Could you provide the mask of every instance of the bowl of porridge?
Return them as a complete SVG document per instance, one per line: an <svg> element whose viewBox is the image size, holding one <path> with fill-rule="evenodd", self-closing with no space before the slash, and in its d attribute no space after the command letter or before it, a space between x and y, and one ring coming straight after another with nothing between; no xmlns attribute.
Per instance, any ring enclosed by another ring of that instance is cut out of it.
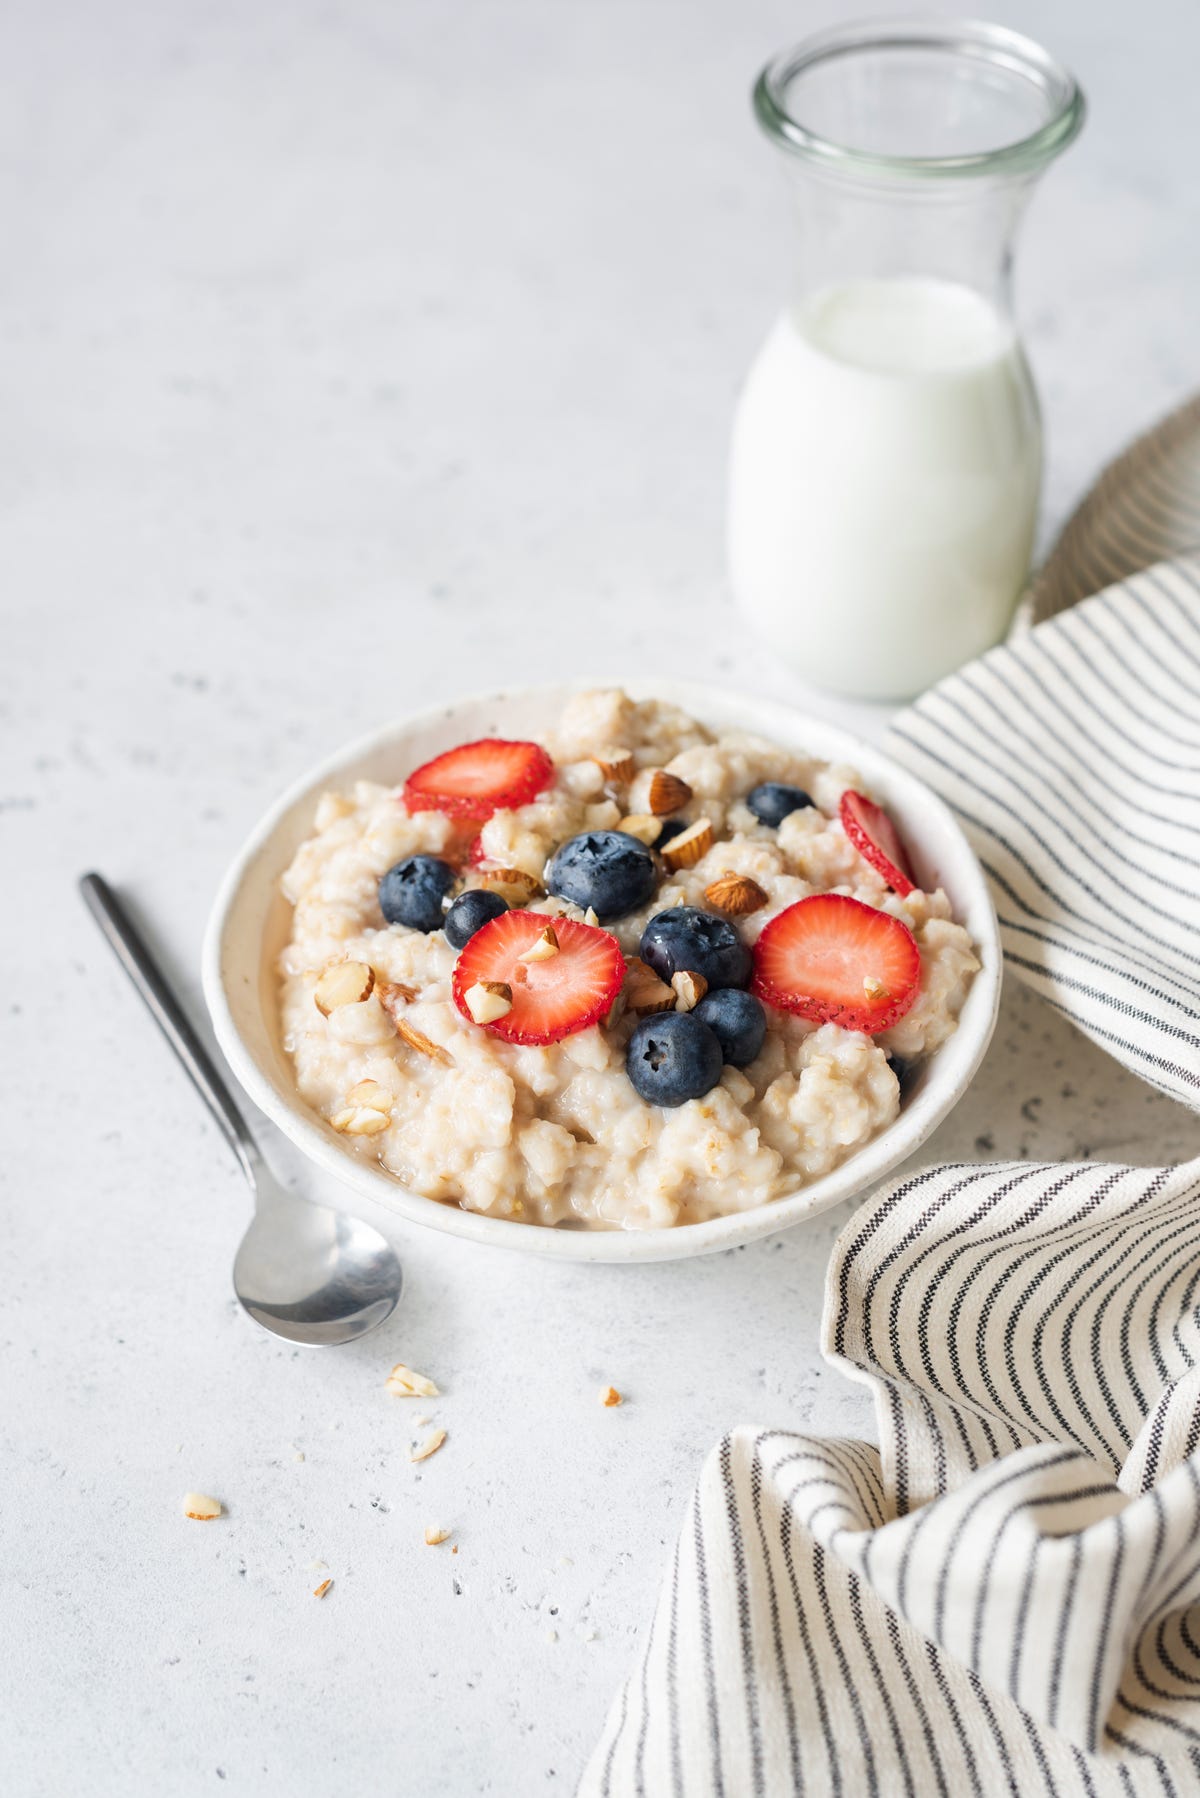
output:
<svg viewBox="0 0 1200 1798"><path fill-rule="evenodd" d="M284 795L240 852L218 896L204 947L204 989L221 1047L250 1096L315 1164L405 1219L484 1243L577 1260L660 1260L731 1247L790 1226L870 1186L916 1149L960 1097L986 1050L998 1004L1002 956L985 876L950 811L915 778L866 745L784 706L664 679L609 687L566 686L469 698L400 722L344 749Z"/></svg>

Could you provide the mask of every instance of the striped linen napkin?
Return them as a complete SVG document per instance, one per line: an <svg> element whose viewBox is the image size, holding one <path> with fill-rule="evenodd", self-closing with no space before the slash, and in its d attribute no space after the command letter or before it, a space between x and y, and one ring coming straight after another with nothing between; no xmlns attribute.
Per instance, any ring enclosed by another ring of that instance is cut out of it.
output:
<svg viewBox="0 0 1200 1798"><path fill-rule="evenodd" d="M827 1275L822 1347L828 1362L873 1390L880 1446L740 1427L713 1451L691 1500L639 1664L618 1697L580 1786L580 1798L721 1798L995 1794L1177 1798L1200 1791L1200 1160L1176 1169L1021 1163L930 1168L881 1189L842 1232ZM887 747L954 805L991 878L1009 968L1138 1075L1200 1110L1200 400L1132 447L1080 507L1031 591L1029 613L1041 622L937 687L895 721Z"/></svg>
<svg viewBox="0 0 1200 1798"><path fill-rule="evenodd" d="M1139 573L1020 636L941 683L895 721L884 746L943 796L957 813L990 879L1008 969L1030 985L1102 1047L1156 1086L1200 1110L1200 560L1197 555Z"/></svg>

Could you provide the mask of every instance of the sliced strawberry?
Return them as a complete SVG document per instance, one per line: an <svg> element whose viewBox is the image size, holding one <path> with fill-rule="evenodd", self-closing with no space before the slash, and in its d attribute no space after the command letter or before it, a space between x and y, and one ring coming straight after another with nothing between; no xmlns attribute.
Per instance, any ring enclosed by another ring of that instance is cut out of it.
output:
<svg viewBox="0 0 1200 1798"><path fill-rule="evenodd" d="M486 821L496 810L517 808L532 801L554 779L554 765L543 747L533 742L485 739L453 748L421 766L409 776L404 789L404 802L410 812L436 810L450 815Z"/></svg>
<svg viewBox="0 0 1200 1798"><path fill-rule="evenodd" d="M892 916L842 894L817 894L796 902L767 923L755 945L752 989L762 1000L820 1023L833 1022L848 1030L872 1034L889 1028L909 1009L919 988L921 969L919 950L910 929Z"/></svg>
<svg viewBox="0 0 1200 1798"><path fill-rule="evenodd" d="M566 919L520 909L508 911L484 924L467 942L453 972L453 994L458 1008L469 1020L472 1015L465 996L479 981L505 983L511 990L512 1010L484 1027L492 1034L517 1044L546 1045L593 1025L609 1011L621 989L626 972L618 941L606 931ZM560 948L547 958L524 961L520 958L537 944L551 924Z"/></svg>
<svg viewBox="0 0 1200 1798"><path fill-rule="evenodd" d="M916 883L912 875L905 849L895 828L886 812L864 795L853 790L843 792L840 804L841 821L848 837L855 847L902 899L915 889Z"/></svg>

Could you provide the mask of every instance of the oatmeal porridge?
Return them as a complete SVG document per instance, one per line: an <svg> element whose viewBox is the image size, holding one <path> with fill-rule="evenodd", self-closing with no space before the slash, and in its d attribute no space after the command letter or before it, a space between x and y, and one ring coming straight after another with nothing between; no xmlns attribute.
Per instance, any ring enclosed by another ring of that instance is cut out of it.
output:
<svg viewBox="0 0 1200 1798"><path fill-rule="evenodd" d="M673 706L599 690L576 695L537 743L487 740L446 751L393 789L363 781L320 799L313 828L282 880L295 913L280 965L282 1031L301 1095L357 1153L430 1199L532 1224L642 1229L687 1224L769 1203L834 1169L896 1118L903 1074L951 1035L979 962L944 893L919 890L894 827L849 767L831 766L742 731L712 732Z"/></svg>

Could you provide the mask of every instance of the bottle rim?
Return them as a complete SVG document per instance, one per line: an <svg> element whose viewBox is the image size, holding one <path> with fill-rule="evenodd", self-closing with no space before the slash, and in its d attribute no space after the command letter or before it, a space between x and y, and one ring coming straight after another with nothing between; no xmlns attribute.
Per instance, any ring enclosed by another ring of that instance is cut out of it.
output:
<svg viewBox="0 0 1200 1798"><path fill-rule="evenodd" d="M926 18L871 20L821 31L776 54L763 69L752 92L756 116L766 135L788 152L830 172L881 178L949 179L1031 172L1045 165L1071 143L1081 130L1087 110L1084 93L1070 72L1034 40L1005 27L981 21L944 21ZM904 155L865 149L836 141L808 127L789 105L789 90L800 75L824 61L889 50L906 51L916 49L940 53L1029 83L1042 95L1048 115L1037 130L1018 139L981 150L949 155Z"/></svg>

